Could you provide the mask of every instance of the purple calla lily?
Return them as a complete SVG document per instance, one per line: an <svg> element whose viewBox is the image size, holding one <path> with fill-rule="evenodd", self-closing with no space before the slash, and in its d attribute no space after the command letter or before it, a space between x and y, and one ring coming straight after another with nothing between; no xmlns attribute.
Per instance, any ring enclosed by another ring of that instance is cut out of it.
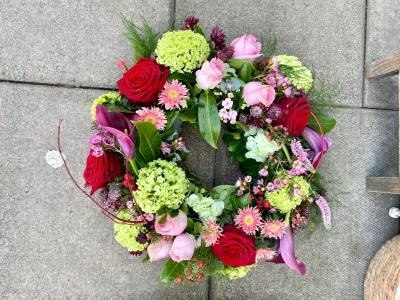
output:
<svg viewBox="0 0 400 300"><path fill-rule="evenodd" d="M124 114L120 112L110 112L105 106L101 105L96 105L96 121L99 127L108 132L114 135L118 142L124 155L130 160L134 157L134 126L130 119Z"/></svg>
<svg viewBox="0 0 400 300"><path fill-rule="evenodd" d="M283 237L278 241L278 245L277 250L278 256L271 261L274 263L284 263L290 268L302 275L306 274L306 267L304 263L298 262L295 255L293 235L292 231L290 227L288 227Z"/></svg>
<svg viewBox="0 0 400 300"><path fill-rule="evenodd" d="M303 132L302 135L303 137L311 147L315 154L312 164L314 168L317 168L322 158L322 157L328 150L332 145L332 141L329 137L322 136L312 129L308 127L306 127Z"/></svg>

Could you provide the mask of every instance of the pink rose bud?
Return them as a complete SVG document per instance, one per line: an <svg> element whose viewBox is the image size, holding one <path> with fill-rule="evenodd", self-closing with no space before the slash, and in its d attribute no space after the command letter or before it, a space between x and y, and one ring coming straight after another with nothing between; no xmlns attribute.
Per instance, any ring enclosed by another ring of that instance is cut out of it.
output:
<svg viewBox="0 0 400 300"><path fill-rule="evenodd" d="M253 61L258 57L260 56L261 44L260 42L257 42L256 37L252 35L251 35L246 34L244 35L233 40L230 45L231 46L233 47L234 52L232 57L236 59L239 59Z"/></svg>
<svg viewBox="0 0 400 300"><path fill-rule="evenodd" d="M153 243L150 244L147 249L147 252L149 256L150 261L153 262L164 259L168 257L169 257L170 250L172 246L172 240L159 239L157 242Z"/></svg>
<svg viewBox="0 0 400 300"><path fill-rule="evenodd" d="M191 234L185 233L176 237L172 245L170 252L170 257L173 261L178 262L180 262L186 260L190 260L193 256L195 248L196 242L194 238Z"/></svg>
<svg viewBox="0 0 400 300"><path fill-rule="evenodd" d="M246 84L245 85L243 91L243 96L246 103L251 106L254 105L261 103L267 107L269 107L273 102L275 98L275 91L273 87L266 85L264 85L260 82L250 82Z"/></svg>
<svg viewBox="0 0 400 300"><path fill-rule="evenodd" d="M209 61L204 62L201 69L196 71L196 80L201 89L212 89L216 87L221 81L224 75L224 63L221 59L214 58Z"/></svg>
<svg viewBox="0 0 400 300"><path fill-rule="evenodd" d="M167 217L164 221L166 221L162 224L159 223L161 216L157 216L156 218L155 225L155 230L158 234L172 236L176 236L182 233L185 229L187 225L187 217L185 213L179 209L179 213L176 217L172 217L168 214Z"/></svg>
<svg viewBox="0 0 400 300"><path fill-rule="evenodd" d="M122 70L126 70L128 69L124 60L122 59L120 59L117 63L117 67Z"/></svg>

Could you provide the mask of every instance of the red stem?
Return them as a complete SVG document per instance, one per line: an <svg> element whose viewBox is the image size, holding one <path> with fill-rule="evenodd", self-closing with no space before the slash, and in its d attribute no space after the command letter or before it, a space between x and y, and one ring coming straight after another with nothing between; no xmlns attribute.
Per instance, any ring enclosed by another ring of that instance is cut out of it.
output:
<svg viewBox="0 0 400 300"><path fill-rule="evenodd" d="M91 202L99 208L105 216L111 220L116 223L130 225L141 224L144 222L142 221L130 221L122 219L113 214L105 209L91 196L83 189L82 189L72 175L62 153L61 146L61 125L62 121L61 119L58 126L57 141L57 149L59 152L63 161L63 164L65 168L68 175L76 187L85 195L91 200Z"/></svg>

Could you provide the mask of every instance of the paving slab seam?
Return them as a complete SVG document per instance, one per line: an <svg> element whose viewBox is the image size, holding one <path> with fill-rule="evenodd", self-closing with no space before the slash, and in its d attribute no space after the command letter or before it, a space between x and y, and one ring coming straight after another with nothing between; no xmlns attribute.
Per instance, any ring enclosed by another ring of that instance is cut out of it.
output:
<svg viewBox="0 0 400 300"><path fill-rule="evenodd" d="M362 81L362 96L363 94L362 103L362 107L365 107L365 103L366 93L365 89L366 73L366 59L367 51L366 49L367 45L368 19L368 0L365 0L365 7L364 26L364 38L363 43L364 41L363 48L363 73L364 75Z"/></svg>

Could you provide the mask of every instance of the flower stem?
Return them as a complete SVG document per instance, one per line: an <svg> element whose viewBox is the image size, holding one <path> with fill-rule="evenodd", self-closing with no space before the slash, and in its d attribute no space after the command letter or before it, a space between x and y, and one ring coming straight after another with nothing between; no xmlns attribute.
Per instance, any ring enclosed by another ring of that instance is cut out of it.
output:
<svg viewBox="0 0 400 300"><path fill-rule="evenodd" d="M290 164L292 161L292 160L290 156L289 152L285 144L283 142L282 147L282 148L286 157Z"/></svg>
<svg viewBox="0 0 400 300"><path fill-rule="evenodd" d="M138 172L139 174L138 168L134 159L130 159L132 160L129 160L129 162L131 166L133 171L136 178L138 178Z"/></svg>

